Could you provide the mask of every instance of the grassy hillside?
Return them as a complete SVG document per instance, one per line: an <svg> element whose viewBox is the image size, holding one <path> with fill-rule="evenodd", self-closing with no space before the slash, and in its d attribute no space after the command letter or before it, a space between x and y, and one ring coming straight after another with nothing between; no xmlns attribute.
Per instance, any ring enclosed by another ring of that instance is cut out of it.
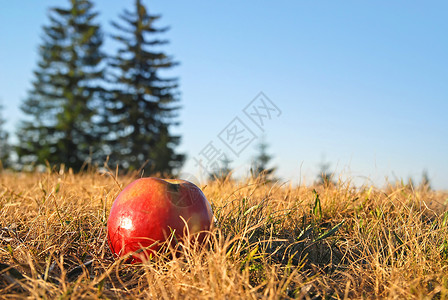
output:
<svg viewBox="0 0 448 300"><path fill-rule="evenodd" d="M108 248L106 238L106 222L111 205L120 190L135 178L95 174L76 175L56 172L39 174L0 174L0 297L7 298L103 298L182 299L297 299L388 298L448 298L448 214L444 212L448 194L398 185L381 191L374 187L355 188L343 184L331 187L292 187L287 184L266 184L260 181L230 182L212 182L202 188L213 207L217 221L206 247L200 248L194 245L178 245L182 254L174 257L167 251L145 265L130 265L114 260Z"/></svg>

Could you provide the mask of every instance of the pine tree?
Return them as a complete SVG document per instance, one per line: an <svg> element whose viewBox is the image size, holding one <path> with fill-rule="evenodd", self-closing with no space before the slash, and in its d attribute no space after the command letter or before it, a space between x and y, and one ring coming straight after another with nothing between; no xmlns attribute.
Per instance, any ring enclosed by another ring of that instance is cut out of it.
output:
<svg viewBox="0 0 448 300"><path fill-rule="evenodd" d="M43 27L42 44L39 49L40 60L34 74L33 87L20 108L28 118L22 122L17 133L19 144L17 151L20 163L37 165L46 163L55 164L63 163L77 171L86 163L92 159L97 160L100 156L99 110L101 107L99 83L103 76L103 70L102 61L104 56L100 50L103 40L99 25L94 22L98 14L93 11L93 4L88 0L71 0L68 8L52 8L49 13L50 25Z"/></svg>
<svg viewBox="0 0 448 300"><path fill-rule="evenodd" d="M426 190L430 190L432 189L431 186L430 178L427 170L425 168L422 173L422 178L420 184L420 188Z"/></svg>
<svg viewBox="0 0 448 300"><path fill-rule="evenodd" d="M174 148L180 143L180 136L172 135L169 130L172 125L179 125L176 121L178 108L177 78L162 78L159 74L177 65L172 58L160 50L160 46L167 44L166 40L160 39L159 35L166 32L169 28L158 28L153 25L161 17L149 14L140 0L136 0L134 13L126 10L120 16L121 23L112 22L118 33L112 36L121 46L115 57L111 58L110 69L110 83L115 87L108 102L108 127L112 131L108 136L108 145L110 152L110 161L112 166L119 165L127 169L143 169L147 173L161 173L170 174L181 167L184 159L184 155L176 153Z"/></svg>
<svg viewBox="0 0 448 300"><path fill-rule="evenodd" d="M3 127L6 122L3 118L1 112L3 108L3 107L0 103L0 171L5 168L9 168L10 158L10 154L11 148L9 144L8 143L8 133Z"/></svg>
<svg viewBox="0 0 448 300"><path fill-rule="evenodd" d="M332 165L328 162L326 162L324 156L319 164L319 172L317 176L317 180L316 184L322 185L326 187L336 184L335 183L333 179L335 175L334 172L330 171L330 166Z"/></svg>
<svg viewBox="0 0 448 300"><path fill-rule="evenodd" d="M267 153L267 149L269 146L266 141L264 136L256 147L258 152L258 153L253 162L252 161L251 174L253 178L261 177L265 180L269 180L270 181L274 180L273 175L276 169L276 167L268 168L269 163L272 159L271 155Z"/></svg>
<svg viewBox="0 0 448 300"><path fill-rule="evenodd" d="M232 162L228 157L227 155L223 155L223 158L218 162L217 163L215 167L209 175L209 179L212 180L231 180L231 174L232 170L230 166L231 162Z"/></svg>

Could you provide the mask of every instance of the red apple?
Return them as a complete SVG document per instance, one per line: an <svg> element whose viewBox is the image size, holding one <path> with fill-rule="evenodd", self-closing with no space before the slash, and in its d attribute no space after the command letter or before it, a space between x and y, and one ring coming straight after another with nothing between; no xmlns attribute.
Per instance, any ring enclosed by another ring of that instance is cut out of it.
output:
<svg viewBox="0 0 448 300"><path fill-rule="evenodd" d="M209 230L213 220L213 215L210 204L200 189L192 183L184 180L176 179L162 179L149 177L138 179L127 186L118 196L113 203L108 220L108 239L109 247L116 257L121 257L133 252L131 262L139 262L149 259L149 255L159 250L161 246L170 236L173 232L177 240L184 240L187 234L192 235L199 232ZM202 240L204 235L201 235L198 240ZM138 249L140 253L135 253Z"/></svg>

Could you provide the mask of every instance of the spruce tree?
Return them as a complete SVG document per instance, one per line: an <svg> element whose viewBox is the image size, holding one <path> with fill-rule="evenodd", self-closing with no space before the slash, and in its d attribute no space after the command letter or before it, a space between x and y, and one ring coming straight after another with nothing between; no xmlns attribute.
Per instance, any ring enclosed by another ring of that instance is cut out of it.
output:
<svg viewBox="0 0 448 300"><path fill-rule="evenodd" d="M216 164L209 175L209 179L212 180L222 180L220 181L227 180L231 180L232 178L231 174L232 170L230 166L231 162L232 162L228 157L227 155L223 155L223 159L216 163Z"/></svg>
<svg viewBox="0 0 448 300"><path fill-rule="evenodd" d="M46 163L55 164L64 163L67 167L71 167L76 171L92 159L97 160L100 156L99 110L101 106L99 84L103 76L103 70L102 61L104 56L100 50L103 40L99 25L95 21L98 14L93 11L93 4L88 0L69 0L69 8L51 8L49 15L50 25L42 27L44 32L39 50L40 57L37 68L34 73L33 85L21 107L27 119L22 122L17 133L19 144L17 151L20 163L37 165Z"/></svg>
<svg viewBox="0 0 448 300"><path fill-rule="evenodd" d="M425 168L422 173L422 178L420 184L420 188L424 190L430 190L432 189L431 186L430 178L427 170Z"/></svg>
<svg viewBox="0 0 448 300"><path fill-rule="evenodd" d="M322 161L319 164L319 172L317 175L317 182L314 184L321 185L322 185L326 187L336 184L334 180L334 176L335 176L334 172L329 169L331 165L328 161L327 163L324 157L322 157Z"/></svg>
<svg viewBox="0 0 448 300"><path fill-rule="evenodd" d="M110 151L110 163L114 168L117 164L126 169L143 169L148 174L158 172L168 174L181 167L185 156L175 152L175 147L180 143L180 137L170 133L170 127L176 124L177 112L179 108L175 103L179 101L177 89L178 85L176 78L163 78L160 73L170 69L178 64L169 56L161 51L161 47L169 42L158 37L169 29L154 27L154 24L161 16L150 14L140 0L135 0L135 12L126 10L119 16L120 22L111 22L118 32L111 37L121 45L116 55L110 59L110 84L114 87L107 105L108 113L108 127L112 131L108 136L107 146Z"/></svg>
<svg viewBox="0 0 448 300"><path fill-rule="evenodd" d="M251 174L254 178L260 177L264 179L264 180L273 181L274 179L273 175L276 169L275 167L270 168L268 167L269 163L272 159L272 155L268 154L267 149L269 146L266 141L264 136L256 146L258 153L253 162L252 161Z"/></svg>
<svg viewBox="0 0 448 300"><path fill-rule="evenodd" d="M0 172L5 168L9 168L10 158L10 154L11 148L8 142L8 132L4 129L4 125L6 121L3 119L2 112L3 107L0 103Z"/></svg>

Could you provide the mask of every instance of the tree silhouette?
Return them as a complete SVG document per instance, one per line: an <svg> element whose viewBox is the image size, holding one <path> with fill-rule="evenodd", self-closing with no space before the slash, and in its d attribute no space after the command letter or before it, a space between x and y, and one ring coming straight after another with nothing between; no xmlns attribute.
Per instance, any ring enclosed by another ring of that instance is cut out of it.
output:
<svg viewBox="0 0 448 300"><path fill-rule="evenodd" d="M214 170L209 175L210 180L227 180L225 179L231 180L231 174L232 170L230 166L231 162L232 162L228 157L227 155L223 155L223 159L219 161L222 163L220 164L217 163L214 167Z"/></svg>
<svg viewBox="0 0 448 300"><path fill-rule="evenodd" d="M319 172L317 176L317 184L323 185L323 186L327 187L335 183L333 179L334 177L334 172L330 171L330 167L331 165L328 161L327 163L323 157L322 160L319 165Z"/></svg>
<svg viewBox="0 0 448 300"><path fill-rule="evenodd" d="M420 187L423 189L427 190L431 190L432 189L431 186L429 175L427 170L425 168L422 173L422 179L420 183Z"/></svg>
<svg viewBox="0 0 448 300"><path fill-rule="evenodd" d="M94 22L98 14L92 11L93 5L89 0L70 0L68 8L52 8L49 14L50 25L43 27L44 34L42 38L42 44L39 49L40 59L34 77L33 86L21 108L27 119L22 122L17 133L19 144L17 148L20 164L25 165L29 164L62 163L79 171L84 164L101 157L100 136L98 121L98 111L102 106L99 98L101 90L97 84L103 79L102 59L104 55L99 51L103 41L99 25Z"/></svg>
<svg viewBox="0 0 448 300"><path fill-rule="evenodd" d="M148 13L146 8L139 0L135 0L135 12L125 10L120 17L121 23L111 22L119 33L112 36L121 46L116 55L111 59L110 83L115 87L110 95L107 108L108 114L108 125L112 133L107 136L111 164L121 166L128 169L136 169L143 168L147 174L157 172L169 174L181 167L184 160L184 155L175 153L174 149L180 142L180 137L170 133L170 127L179 124L176 120L179 107L175 105L178 100L177 79L160 77L160 73L177 65L171 57L160 51L160 47L168 43L166 40L160 39L159 35L166 32L169 28L158 28L153 25L160 17Z"/></svg>
<svg viewBox="0 0 448 300"><path fill-rule="evenodd" d="M272 155L268 154L267 149L269 146L266 141L265 137L262 137L260 142L256 146L258 153L252 162L251 170L251 176L255 178L261 177L265 180L270 180L270 181L274 180L273 175L277 167L268 168L269 162L273 159Z"/></svg>
<svg viewBox="0 0 448 300"><path fill-rule="evenodd" d="M10 165L10 154L11 148L8 142L8 136L9 136L8 132L4 129L4 124L7 122L3 119L2 114L3 107L0 103L0 171L5 168L8 168Z"/></svg>

